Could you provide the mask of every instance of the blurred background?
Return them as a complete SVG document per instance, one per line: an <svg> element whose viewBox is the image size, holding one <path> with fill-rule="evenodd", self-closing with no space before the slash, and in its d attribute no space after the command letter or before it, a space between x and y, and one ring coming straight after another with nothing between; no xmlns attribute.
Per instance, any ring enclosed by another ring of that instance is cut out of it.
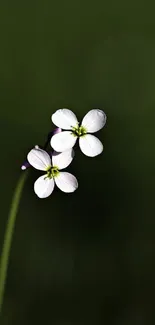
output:
<svg viewBox="0 0 155 325"><path fill-rule="evenodd" d="M69 169L79 179L79 189L75 193L68 195L57 190L47 199L41 200L36 197L33 191L33 182L42 174L37 171L30 171L23 193L13 239L1 325L49 324L60 325L97 325L101 324L146 325L155 324L154 303L155 281L155 211L154 207L155 177L154 128L155 108L155 34L154 7L151 2L137 0L83 1L53 1L47 0L30 1L9 0L0 2L0 123L1 157L0 161L1 177L0 247L1 247L6 223L11 201L16 184L21 174L20 167L30 149L37 144L44 144L48 132L53 129L51 115L56 109L64 107L72 109L80 120L91 108L99 108L104 110L108 117L106 127L97 134L104 144L104 154L93 159L85 156L78 152L72 165Z"/></svg>

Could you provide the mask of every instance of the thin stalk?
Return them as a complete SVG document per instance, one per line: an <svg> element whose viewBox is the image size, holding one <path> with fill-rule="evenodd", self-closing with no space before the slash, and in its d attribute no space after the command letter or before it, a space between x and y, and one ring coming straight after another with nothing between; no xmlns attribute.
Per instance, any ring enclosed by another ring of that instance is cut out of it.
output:
<svg viewBox="0 0 155 325"><path fill-rule="evenodd" d="M8 267L9 261L10 252L13 234L16 218L19 206L21 196L25 181L26 180L27 172L23 172L19 180L15 189L9 214L5 232L4 239L1 256L0 261L0 314L1 312L4 297L6 280Z"/></svg>

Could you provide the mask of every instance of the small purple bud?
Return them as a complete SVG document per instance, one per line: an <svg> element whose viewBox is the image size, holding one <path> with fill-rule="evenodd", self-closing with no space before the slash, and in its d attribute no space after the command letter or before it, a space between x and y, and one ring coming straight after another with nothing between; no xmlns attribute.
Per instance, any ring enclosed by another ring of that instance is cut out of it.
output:
<svg viewBox="0 0 155 325"><path fill-rule="evenodd" d="M30 166L31 168L31 166L28 161L26 161L22 164L21 169L21 170L25 170L29 168Z"/></svg>
<svg viewBox="0 0 155 325"><path fill-rule="evenodd" d="M54 135L58 133L62 132L62 129L58 127L59 128L55 128L53 131L53 134L51 135Z"/></svg>
<svg viewBox="0 0 155 325"><path fill-rule="evenodd" d="M49 156L52 158L53 154L53 151L48 151Z"/></svg>
<svg viewBox="0 0 155 325"><path fill-rule="evenodd" d="M50 140L52 136L56 134L61 132L63 130L60 128L55 128L53 131L49 132L48 137L49 141Z"/></svg>
<svg viewBox="0 0 155 325"><path fill-rule="evenodd" d="M60 128L55 128L54 130L48 133L47 140L43 148L46 149L48 145L49 144L52 137L54 135L61 132L63 130Z"/></svg>

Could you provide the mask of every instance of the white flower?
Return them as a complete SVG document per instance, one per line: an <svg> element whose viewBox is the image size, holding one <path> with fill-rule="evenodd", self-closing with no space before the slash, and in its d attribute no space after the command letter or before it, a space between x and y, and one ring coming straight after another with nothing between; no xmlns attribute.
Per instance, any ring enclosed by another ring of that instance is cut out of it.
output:
<svg viewBox="0 0 155 325"><path fill-rule="evenodd" d="M43 150L38 147L38 148L33 149L28 153L27 158L29 163L35 168L39 170L46 171L46 174L38 178L34 184L34 190L39 198L45 198L49 196L53 192L55 184L64 192L69 193L73 192L77 189L78 185L77 179L71 174L67 172L60 172L60 170L66 168L70 164L73 159L73 149L68 150L62 153L58 153L54 152L52 155L52 159L47 152Z"/></svg>
<svg viewBox="0 0 155 325"><path fill-rule="evenodd" d="M105 113L101 110L97 109L93 109L88 112L84 117L80 126L75 115L71 110L64 108L65 109L60 109L55 112L52 116L52 122L58 127L62 129L67 130L55 135L51 139L51 146L58 152L62 152L66 150L71 149L75 144L78 137L79 139L79 145L82 152L89 157L93 157L99 155L103 150L103 146L101 142L98 138L91 134L98 131L105 125L106 121L106 117Z"/></svg>

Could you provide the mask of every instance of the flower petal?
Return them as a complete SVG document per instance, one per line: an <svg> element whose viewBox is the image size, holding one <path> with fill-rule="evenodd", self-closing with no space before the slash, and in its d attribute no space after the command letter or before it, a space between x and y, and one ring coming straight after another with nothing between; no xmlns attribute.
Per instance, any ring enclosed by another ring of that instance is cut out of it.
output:
<svg viewBox="0 0 155 325"><path fill-rule="evenodd" d="M78 187L78 183L76 177L71 174L67 172L60 172L58 176L55 178L55 182L59 189L64 192L69 193L74 192Z"/></svg>
<svg viewBox="0 0 155 325"><path fill-rule="evenodd" d="M89 134L84 135L86 136L80 137L79 141L79 145L81 149L81 150L86 156L93 157L99 155L103 150L103 146L101 142L98 138L93 135Z"/></svg>
<svg viewBox="0 0 155 325"><path fill-rule="evenodd" d="M52 162L53 166L57 166L59 170L66 168L72 161L74 157L74 150L72 149L68 149L70 150L67 150L61 153L57 153L59 152L54 151L52 157Z"/></svg>
<svg viewBox="0 0 155 325"><path fill-rule="evenodd" d="M85 115L82 121L82 123L81 125L86 129L88 133L92 133L96 132L102 128L105 125L106 121L106 117L105 113L101 110L97 109L92 109Z"/></svg>
<svg viewBox="0 0 155 325"><path fill-rule="evenodd" d="M36 148L31 150L28 154L27 157L29 163L35 168L39 170L47 170L45 169L51 165L51 159L49 155L46 151L43 150L38 147L36 150Z"/></svg>
<svg viewBox="0 0 155 325"><path fill-rule="evenodd" d="M47 175L42 175L44 176L39 177L34 184L34 190L36 194L39 198L45 198L49 196L53 192L55 183L54 184L54 179L52 178L50 179L45 176Z"/></svg>
<svg viewBox="0 0 155 325"><path fill-rule="evenodd" d="M59 127L66 130L70 129L78 124L78 121L75 114L70 110L65 108L61 109L59 109L53 114L51 118L53 123L58 127Z"/></svg>
<svg viewBox="0 0 155 325"><path fill-rule="evenodd" d="M51 145L55 151L60 152L62 152L71 149L75 144L77 137L72 134L71 131L64 131L54 135L51 139Z"/></svg>

